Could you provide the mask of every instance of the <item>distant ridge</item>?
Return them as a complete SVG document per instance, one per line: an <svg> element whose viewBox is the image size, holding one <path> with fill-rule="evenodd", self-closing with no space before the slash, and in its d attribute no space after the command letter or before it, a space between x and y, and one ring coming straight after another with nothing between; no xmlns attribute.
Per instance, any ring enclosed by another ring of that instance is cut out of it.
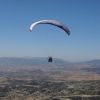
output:
<svg viewBox="0 0 100 100"><path fill-rule="evenodd" d="M100 59L97 59L88 61L82 62L79 63L90 64L100 64Z"/></svg>
<svg viewBox="0 0 100 100"><path fill-rule="evenodd" d="M45 66L43 65L47 66L52 65L50 64L57 66L63 66L63 67L68 65L69 64L88 64L99 65L100 63L100 59L96 60L92 60L83 62L77 62L75 63L66 61L61 59L55 58L53 58L53 62L52 63L48 62L47 58L45 57L32 57L26 56L28 57L24 56L26 57L1 57L0 60L0 67L10 67L8 66L13 67L18 67L19 66L23 67L28 66L37 66L35 65L40 66Z"/></svg>
<svg viewBox="0 0 100 100"><path fill-rule="evenodd" d="M52 63L48 62L47 58L45 57L3 57L1 58L0 59L0 67L12 67L23 66L21 67L30 66L37 66L35 65L39 66L50 65L51 64L59 66L59 65L66 66L69 62L62 60L63 59L54 58Z"/></svg>

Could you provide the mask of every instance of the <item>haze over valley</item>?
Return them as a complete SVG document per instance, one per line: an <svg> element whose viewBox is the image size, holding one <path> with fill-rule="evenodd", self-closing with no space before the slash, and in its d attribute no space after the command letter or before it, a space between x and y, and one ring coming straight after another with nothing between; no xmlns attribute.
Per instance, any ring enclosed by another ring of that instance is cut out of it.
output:
<svg viewBox="0 0 100 100"><path fill-rule="evenodd" d="M95 100L99 100L100 98L100 73L100 60L95 60L83 62L78 62L74 63L65 61L60 59L54 58L54 60L51 64L49 61L48 63L46 58L37 57L33 58L26 58L8 57L4 57L0 58L0 100L15 100L13 99L20 100L64 100L68 100L66 99L72 100L76 100L75 98L77 98L77 100L87 99L87 100L91 100L94 98Z"/></svg>

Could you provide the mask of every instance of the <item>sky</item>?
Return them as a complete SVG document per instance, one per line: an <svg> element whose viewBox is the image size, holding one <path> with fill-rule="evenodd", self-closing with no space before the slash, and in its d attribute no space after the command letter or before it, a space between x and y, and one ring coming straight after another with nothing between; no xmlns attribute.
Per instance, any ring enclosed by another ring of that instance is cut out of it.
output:
<svg viewBox="0 0 100 100"><path fill-rule="evenodd" d="M23 57L27 56L34 57L46 57L51 56L54 58L58 58L63 59L69 61L84 61L96 59L100 59L100 0L0 0L0 57ZM28 31L31 24L40 20L46 20L44 19L48 20L50 19L58 21L62 23L68 27L70 31L71 34L69 36L61 29L55 26L51 25L45 25L43 24L35 26L32 32Z"/></svg>

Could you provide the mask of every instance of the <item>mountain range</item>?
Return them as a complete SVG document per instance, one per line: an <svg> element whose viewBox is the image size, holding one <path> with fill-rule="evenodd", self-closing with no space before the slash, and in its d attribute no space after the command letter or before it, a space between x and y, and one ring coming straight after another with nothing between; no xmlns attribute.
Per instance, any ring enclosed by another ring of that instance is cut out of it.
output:
<svg viewBox="0 0 100 100"><path fill-rule="evenodd" d="M49 65L53 64L51 65L57 65L57 66L61 65L65 66L65 65L70 63L61 59L55 58L54 59L52 63L47 61L49 60L48 59L44 57L1 57L0 60L0 66L6 67L11 66L9 67L14 66L12 67L21 66L23 67L24 65L24 67L27 66L34 66L38 65L37 66Z"/></svg>
<svg viewBox="0 0 100 100"><path fill-rule="evenodd" d="M0 67L6 67L11 66L9 67L13 66L14 67L19 66L23 66L21 67L26 66L37 66L35 65L40 66L49 65L53 64L51 65L61 66L65 66L71 64L76 64L76 63L66 61L61 59L55 58L54 57L52 64L50 61L49 63L46 57L1 57L0 60ZM96 65L100 65L100 59L98 60L94 60L82 62L77 62L77 64L88 64Z"/></svg>

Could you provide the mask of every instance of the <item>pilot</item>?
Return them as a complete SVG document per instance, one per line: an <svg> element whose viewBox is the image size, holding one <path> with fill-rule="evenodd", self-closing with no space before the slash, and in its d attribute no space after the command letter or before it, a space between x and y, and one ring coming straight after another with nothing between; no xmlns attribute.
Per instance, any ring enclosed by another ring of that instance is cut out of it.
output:
<svg viewBox="0 0 100 100"><path fill-rule="evenodd" d="M48 60L48 62L52 62L52 57L47 58Z"/></svg>

